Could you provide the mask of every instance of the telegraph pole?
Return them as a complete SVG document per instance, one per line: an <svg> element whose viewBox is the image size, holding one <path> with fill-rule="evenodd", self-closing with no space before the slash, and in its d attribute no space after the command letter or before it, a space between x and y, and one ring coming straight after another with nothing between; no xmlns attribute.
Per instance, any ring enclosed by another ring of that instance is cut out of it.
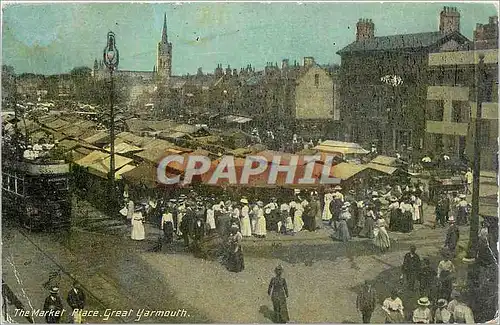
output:
<svg viewBox="0 0 500 325"><path fill-rule="evenodd" d="M463 261L474 261L477 253L478 247L479 210L479 197L480 175L481 137L482 107L484 82L484 54L479 54L479 62L477 66L476 85L477 90L476 95L476 110L474 146L473 175L472 204L472 210L470 220L470 235L467 256Z"/></svg>
<svg viewBox="0 0 500 325"><path fill-rule="evenodd" d="M115 34L110 31L107 35L107 44L103 52L103 60L110 73L110 142L110 163L109 178L111 189L111 207L114 209L116 203L115 174L115 123L114 100L114 82L113 73L115 69L117 69L119 62L119 53L116 47L115 38Z"/></svg>

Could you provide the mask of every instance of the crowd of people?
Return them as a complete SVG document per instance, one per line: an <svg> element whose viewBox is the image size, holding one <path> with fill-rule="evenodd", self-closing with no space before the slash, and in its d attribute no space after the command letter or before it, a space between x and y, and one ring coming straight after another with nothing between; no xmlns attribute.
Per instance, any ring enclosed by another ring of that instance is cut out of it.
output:
<svg viewBox="0 0 500 325"><path fill-rule="evenodd" d="M388 231L408 233L414 230L414 225L423 223L423 203L428 192L422 183L388 186L379 188L344 191L341 186L330 187L322 193L312 190L294 190L293 194L270 198L266 203L261 200L250 201L246 196L236 200L226 197L218 200L213 197L204 197L192 191L189 195L181 195L174 199L150 199L134 202L125 195L125 202L121 214L132 223L131 238L135 240L145 240L144 221L158 224L164 235L163 242L170 245L176 237L183 240L185 246L197 250L203 238L208 235L218 234L220 238L238 243L237 237L246 238L250 237L265 238L270 231L285 235L294 235L305 230L313 232L327 226L333 228L333 238L347 243L353 237L363 237L373 240L374 245L384 252L390 248L390 240ZM447 195L443 194L436 205L436 226L450 225L447 231L447 245L451 251L455 250L458 239L458 233L455 223L459 225L467 224L470 207L464 194L453 193Z"/></svg>

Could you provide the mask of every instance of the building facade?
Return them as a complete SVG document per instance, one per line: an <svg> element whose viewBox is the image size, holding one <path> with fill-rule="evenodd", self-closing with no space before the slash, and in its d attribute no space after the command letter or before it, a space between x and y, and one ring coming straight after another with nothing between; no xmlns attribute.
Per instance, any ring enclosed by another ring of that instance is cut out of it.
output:
<svg viewBox="0 0 500 325"><path fill-rule="evenodd" d="M485 49L483 50L462 51L450 53L433 53L429 55L429 73L432 77L433 83L427 88L426 127L426 134L425 147L428 152L435 154L443 153L460 158L466 157L472 162L475 133L475 123L477 108L477 66L480 54L485 55L485 72L483 76L481 124L481 170L498 170L498 164L498 64L498 49Z"/></svg>
<svg viewBox="0 0 500 325"><path fill-rule="evenodd" d="M460 34L460 13L454 8L445 7L441 12L438 31L422 33L375 37L375 26L372 20L360 19L357 24L356 41L337 52L341 57L340 80L340 116L343 132L342 139L366 145L375 144L379 150L388 153L400 150L405 147L422 148L425 131L425 116L424 109L427 96L427 63L429 53L455 51L467 46L471 43L466 37Z"/></svg>

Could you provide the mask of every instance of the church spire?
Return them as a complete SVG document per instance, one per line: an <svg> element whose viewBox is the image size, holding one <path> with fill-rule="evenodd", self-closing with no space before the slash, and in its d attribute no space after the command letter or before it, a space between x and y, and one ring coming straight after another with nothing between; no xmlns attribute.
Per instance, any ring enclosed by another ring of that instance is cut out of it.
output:
<svg viewBox="0 0 500 325"><path fill-rule="evenodd" d="M165 12L164 17L164 22L162 32L162 43L164 43L164 44L168 42L167 33L167 17Z"/></svg>

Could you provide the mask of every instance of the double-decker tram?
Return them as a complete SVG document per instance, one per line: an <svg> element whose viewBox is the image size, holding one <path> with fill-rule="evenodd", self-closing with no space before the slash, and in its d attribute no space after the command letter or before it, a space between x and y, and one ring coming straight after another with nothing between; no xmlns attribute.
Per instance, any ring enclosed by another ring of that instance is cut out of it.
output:
<svg viewBox="0 0 500 325"><path fill-rule="evenodd" d="M2 165L2 216L16 220L24 227L33 230L53 230L65 228L69 228L71 213L71 198L69 189L70 173L69 165L63 161L45 159L33 161L22 159L11 160L4 159Z"/></svg>

